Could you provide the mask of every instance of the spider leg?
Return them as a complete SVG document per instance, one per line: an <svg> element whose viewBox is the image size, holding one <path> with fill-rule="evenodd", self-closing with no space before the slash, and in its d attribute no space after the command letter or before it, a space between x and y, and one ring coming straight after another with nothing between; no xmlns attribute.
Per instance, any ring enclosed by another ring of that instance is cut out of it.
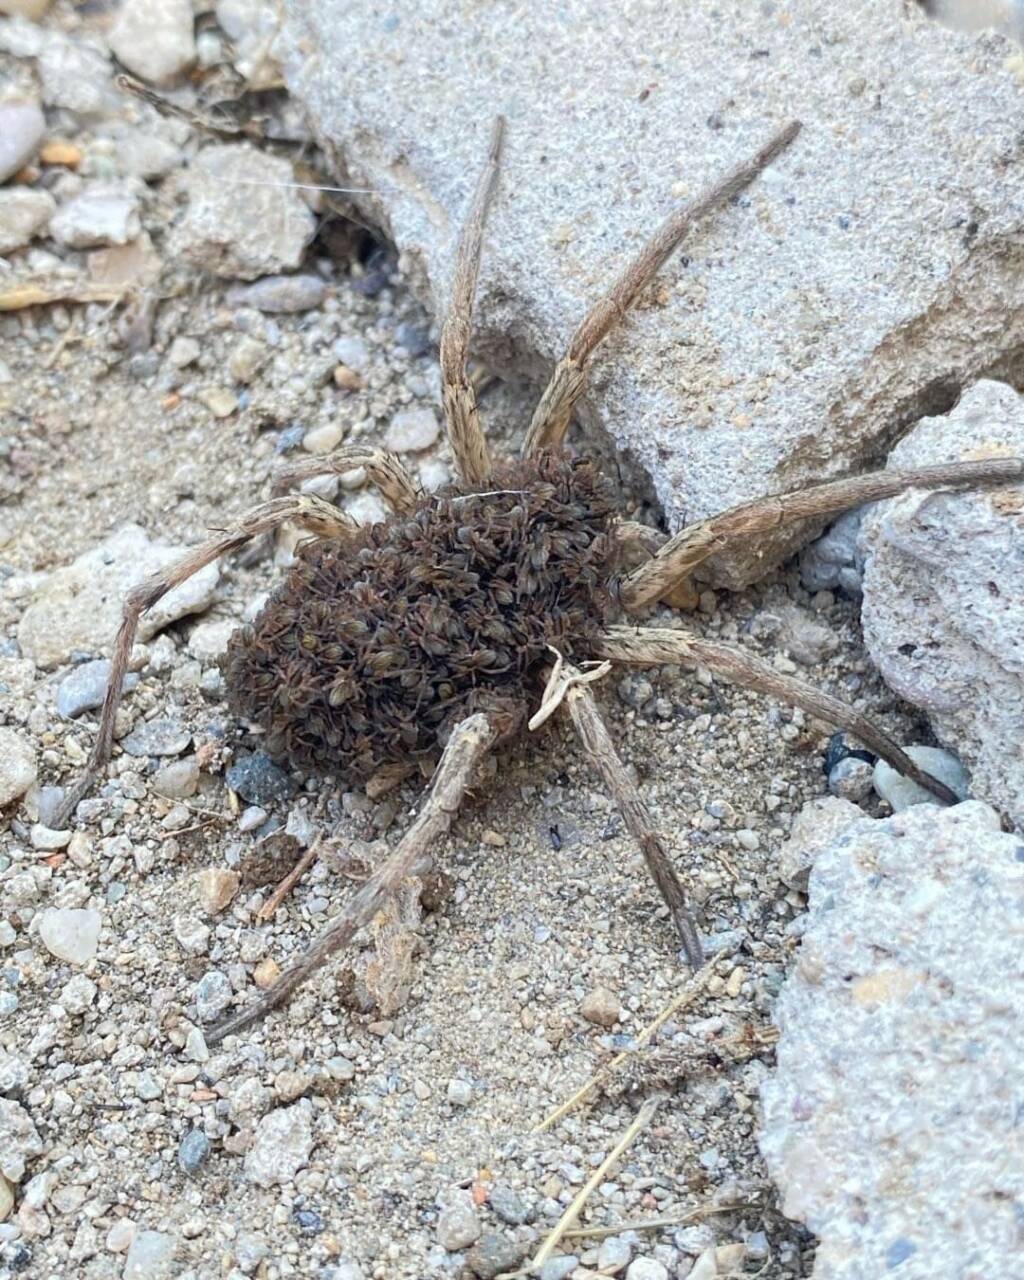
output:
<svg viewBox="0 0 1024 1280"><path fill-rule="evenodd" d="M422 500L418 488L405 466L396 454L360 445L349 445L327 454L308 457L283 466L274 474L272 492L276 495L284 493L305 481L321 475L341 475L359 468L365 469L368 477L396 513L407 514L415 510Z"/></svg>
<svg viewBox="0 0 1024 1280"><path fill-rule="evenodd" d="M343 909L330 920L301 956L286 967L270 990L206 1033L206 1042L211 1046L258 1020L283 1003L333 953L350 942L359 930L367 925L409 876L423 876L431 867L438 842L446 834L468 790L481 760L506 731L497 718L479 711L456 724L445 747L421 811L388 860L372 875Z"/></svg>
<svg viewBox="0 0 1024 1280"><path fill-rule="evenodd" d="M827 483L742 504L680 531L660 547L649 560L625 575L620 582L620 603L630 612L658 599L681 582L685 581L704 560L735 543L805 520L826 518L862 504L892 497L909 488L932 489L1008 482L1024 478L1024 458L1007 457L937 465L911 470L886 470Z"/></svg>
<svg viewBox="0 0 1024 1280"><path fill-rule="evenodd" d="M593 693L588 685L576 682L565 694L565 703L588 760L601 776L616 802L630 831L640 846L655 885L669 909L679 934L689 963L696 970L703 964L704 957L695 922L687 904L685 892L649 811L616 750Z"/></svg>
<svg viewBox="0 0 1024 1280"><path fill-rule="evenodd" d="M459 242L450 300L440 339L440 361L442 377L442 396L449 439L459 477L468 485L482 484L490 473L490 461L477 407L475 391L467 370L471 315L478 274L484 224L497 176L505 119L499 115L494 121L486 166L481 174Z"/></svg>
<svg viewBox="0 0 1024 1280"><path fill-rule="evenodd" d="M596 652L600 657L628 665L652 666L662 664L693 666L702 665L727 680L786 702L833 726L850 732L900 773L920 784L946 804L959 804L959 797L946 786L922 769L872 720L851 706L803 681L779 673L763 660L735 646L702 638L686 632L653 627L641 628L620 626L607 628L596 640Z"/></svg>
<svg viewBox="0 0 1024 1280"><path fill-rule="evenodd" d="M58 826L65 825L79 802L90 790L110 756L116 714L121 698L123 682L140 617L167 593L219 557L242 546L250 539L291 520L301 524L318 538L339 537L357 528L355 522L329 503L310 495L275 498L254 507L232 526L197 546L180 559L146 578L126 594L122 620L118 631L96 739L82 775L68 790L54 818Z"/></svg>
<svg viewBox="0 0 1024 1280"><path fill-rule="evenodd" d="M763 147L665 220L616 280L607 294L589 311L571 339L567 352L558 363L536 409L523 446L524 455L529 456L543 449L557 449L564 440L574 408L584 388L587 363L591 355L614 325L621 321L644 288L657 273L693 225L735 196L753 181L796 137L801 127L799 122L793 121L776 131Z"/></svg>

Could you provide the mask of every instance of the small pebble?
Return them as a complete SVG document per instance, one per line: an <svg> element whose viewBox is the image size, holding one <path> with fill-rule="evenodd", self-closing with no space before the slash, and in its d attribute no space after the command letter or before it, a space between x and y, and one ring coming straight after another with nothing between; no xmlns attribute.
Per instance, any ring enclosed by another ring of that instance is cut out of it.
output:
<svg viewBox="0 0 1024 1280"><path fill-rule="evenodd" d="M211 1144L205 1133L199 1129L191 1129L182 1139L178 1149L177 1158L179 1166L187 1175L194 1175L207 1160L211 1150Z"/></svg>
<svg viewBox="0 0 1024 1280"><path fill-rule="evenodd" d="M131 73L152 84L166 85L184 73L196 60L193 11L190 0L122 0L107 37L111 50Z"/></svg>
<svg viewBox="0 0 1024 1280"><path fill-rule="evenodd" d="M668 1272L665 1266L657 1260L645 1258L638 1258L630 1264L626 1273L626 1280L669 1280Z"/></svg>
<svg viewBox="0 0 1024 1280"><path fill-rule="evenodd" d="M489 1203L492 1210L499 1219L509 1225L520 1225L526 1222L528 1215L528 1208L521 1195L505 1183L498 1182L494 1184L490 1192Z"/></svg>
<svg viewBox="0 0 1024 1280"><path fill-rule="evenodd" d="M612 1236L606 1238L599 1247L597 1265L599 1270L603 1273L611 1275L617 1274L628 1265L632 1256L632 1247L629 1242L620 1237Z"/></svg>
<svg viewBox="0 0 1024 1280"><path fill-rule="evenodd" d="M263 752L257 752L239 760L226 771L227 784L250 804L265 806L290 798L294 791L294 784L287 774Z"/></svg>
<svg viewBox="0 0 1024 1280"><path fill-rule="evenodd" d="M264 343L249 335L245 335L237 342L228 359L228 370L234 380L246 384L253 382L268 357L268 350Z"/></svg>
<svg viewBox="0 0 1024 1280"><path fill-rule="evenodd" d="M267 990L273 986L280 974L280 968L274 960L268 957L259 963L253 971L253 979L256 986L261 990Z"/></svg>
<svg viewBox="0 0 1024 1280"><path fill-rule="evenodd" d="M262 1118L256 1126L252 1145L247 1153L244 1166L246 1175L251 1182L265 1188L290 1182L298 1171L308 1164L313 1144L312 1110L308 1100L302 1100L289 1106L275 1109Z"/></svg>
<svg viewBox="0 0 1024 1280"><path fill-rule="evenodd" d="M84 974L79 973L72 976L64 986L60 994L60 1004L70 1016L80 1016L86 1013L91 1007L96 997L98 989L96 984Z"/></svg>
<svg viewBox="0 0 1024 1280"><path fill-rule="evenodd" d="M325 282L317 275L295 275L267 276L250 284L230 289L227 295L228 305L235 307L251 307L267 313L287 313L304 311L320 306L326 297L327 289Z"/></svg>
<svg viewBox="0 0 1024 1280"><path fill-rule="evenodd" d="M122 1280L168 1280L177 1273L175 1262L177 1247L175 1238L169 1234L148 1230L137 1232L129 1246L122 1274Z"/></svg>
<svg viewBox="0 0 1024 1280"><path fill-rule="evenodd" d="M57 691L57 712L64 719L75 719L84 712L101 706L105 695L111 667L109 659L97 659L77 665L62 680ZM131 691L138 683L139 677L136 673L130 672L125 675L122 688L124 692Z"/></svg>
<svg viewBox="0 0 1024 1280"><path fill-rule="evenodd" d="M138 199L132 190L118 184L97 182L89 185L79 194L60 207L50 221L50 235L61 245L70 249L86 249L115 245L124 245L138 237L141 230L138 209Z"/></svg>
<svg viewBox="0 0 1024 1280"><path fill-rule="evenodd" d="M501 1274L516 1270L525 1255L527 1245L510 1239L499 1232L490 1231L483 1234L476 1242L468 1254L466 1260L473 1274L483 1280L492 1280Z"/></svg>
<svg viewBox="0 0 1024 1280"><path fill-rule="evenodd" d="M229 1006L233 994L230 982L224 974L216 970L210 970L202 976L196 987L196 1004L199 1020L203 1023L213 1022Z"/></svg>
<svg viewBox="0 0 1024 1280"><path fill-rule="evenodd" d="M858 804L865 800L872 790L874 779L874 767L866 761L852 755L839 760L828 774L828 786L831 794Z"/></svg>
<svg viewBox="0 0 1024 1280"><path fill-rule="evenodd" d="M343 426L338 422L330 422L314 428L304 434L302 441L302 446L305 451L314 454L323 454L328 453L337 448L343 438L344 432Z"/></svg>
<svg viewBox="0 0 1024 1280"><path fill-rule="evenodd" d="M450 1194L448 1201L441 1209L438 1217L436 1231L439 1242L445 1250L452 1252L465 1248L477 1241L481 1234L481 1227L470 1195L463 1191L457 1191Z"/></svg>
<svg viewBox="0 0 1024 1280"><path fill-rule="evenodd" d="M370 350L365 340L357 336L346 336L338 338L334 343L332 349L335 357L346 366L350 368L358 374L364 375L369 371L371 364Z"/></svg>
<svg viewBox="0 0 1024 1280"><path fill-rule="evenodd" d="M201 401L215 418L222 419L229 417L238 409L238 399L234 392L227 387L215 386L203 387L198 394Z"/></svg>
<svg viewBox="0 0 1024 1280"><path fill-rule="evenodd" d="M884 761L878 760L874 768L873 785L878 795L889 804L895 813L920 804L942 805L942 801L917 783L904 777ZM969 795L969 778L961 762L950 753L940 748L912 744L905 751L917 765L945 784L963 801Z"/></svg>
<svg viewBox="0 0 1024 1280"><path fill-rule="evenodd" d="M141 721L121 742L122 748L130 755L138 757L145 756L178 756L189 747L192 737L191 732L180 722L172 718L163 717L148 721Z"/></svg>
<svg viewBox="0 0 1024 1280"><path fill-rule="evenodd" d="M71 830L55 830L40 823L35 823L30 830L30 842L34 850L42 852L52 852L65 848L70 842L72 835Z"/></svg>
<svg viewBox="0 0 1024 1280"><path fill-rule="evenodd" d="M44 136L47 122L37 102L13 100L0 102L0 183L4 182L19 171L31 160Z"/></svg>
<svg viewBox="0 0 1024 1280"><path fill-rule="evenodd" d="M210 914L216 914L224 910L230 903L236 894L240 884L240 878L237 872L226 868L210 867L200 871L197 878L201 905L204 911Z"/></svg>
<svg viewBox="0 0 1024 1280"><path fill-rule="evenodd" d="M102 919L99 912L91 909L49 908L40 913L38 926L40 938L52 955L71 964L85 965L96 956Z"/></svg>
<svg viewBox="0 0 1024 1280"><path fill-rule="evenodd" d="M580 1006L580 1012L585 1019L602 1027L611 1028L621 1019L621 1004L615 993L604 987L599 987L586 994Z"/></svg>
<svg viewBox="0 0 1024 1280"><path fill-rule="evenodd" d="M177 369L182 369L197 361L201 355L202 349L199 342L195 339L184 335L178 335L173 340L167 354L167 361Z"/></svg>
<svg viewBox="0 0 1024 1280"><path fill-rule="evenodd" d="M566 1280L579 1264L579 1258L574 1255L557 1255L548 1259L542 1266L540 1271L539 1280Z"/></svg>
<svg viewBox="0 0 1024 1280"><path fill-rule="evenodd" d="M19 797L35 783L37 774L35 753L24 738L13 729L0 727L0 808Z"/></svg>
<svg viewBox="0 0 1024 1280"><path fill-rule="evenodd" d="M0 191L0 254L8 254L29 244L31 240L45 229L55 213L57 206L52 196L46 191L20 187Z"/></svg>
<svg viewBox="0 0 1024 1280"><path fill-rule="evenodd" d="M333 380L336 386L343 390L353 392L361 390L364 384L362 377L354 370L345 364L338 364L333 371Z"/></svg>
<svg viewBox="0 0 1024 1280"><path fill-rule="evenodd" d="M153 776L153 785L157 793L167 798L179 800L189 798L195 794L198 788L200 771L196 756L190 755L179 760L175 760L161 767Z"/></svg>
<svg viewBox="0 0 1024 1280"><path fill-rule="evenodd" d="M440 429L435 411L431 408L417 408L402 411L394 415L385 435L386 447L397 452L419 452L429 448L439 439Z"/></svg>
<svg viewBox="0 0 1024 1280"><path fill-rule="evenodd" d="M452 1105L462 1107L468 1106L472 1100L473 1092L471 1084L467 1081L456 1077L451 1079L448 1084L446 1093L447 1099Z"/></svg>
<svg viewBox="0 0 1024 1280"><path fill-rule="evenodd" d="M129 1249L136 1234L136 1226L130 1218L120 1218L110 1228L106 1237L106 1246L109 1251L115 1253L124 1253Z"/></svg>
<svg viewBox="0 0 1024 1280"><path fill-rule="evenodd" d="M12 1212L14 1204L14 1194L13 1187L6 1177L0 1174L0 1222L5 1222Z"/></svg>

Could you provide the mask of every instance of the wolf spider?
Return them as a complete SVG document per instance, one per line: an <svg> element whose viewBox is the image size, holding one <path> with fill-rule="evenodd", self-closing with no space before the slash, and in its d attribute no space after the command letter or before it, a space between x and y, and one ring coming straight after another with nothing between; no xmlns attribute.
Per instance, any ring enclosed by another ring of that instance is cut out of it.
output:
<svg viewBox="0 0 1024 1280"><path fill-rule="evenodd" d="M529 725L534 728L563 702L589 760L613 794L671 914L691 966L703 963L700 938L670 857L599 713L590 683L613 664L695 666L782 700L853 734L891 765L949 803L957 799L861 712L733 646L678 630L612 622L663 600L671 605L700 564L718 551L780 527L823 518L907 490L1020 480L1024 461L1006 458L873 473L745 503L663 538L652 529L615 517L612 493L592 462L568 456L565 439L592 353L649 283L693 224L740 192L796 138L796 121L777 131L759 151L666 220L577 328L536 409L518 461L492 462L466 367L484 220L498 173L503 123L499 117L459 243L452 292L440 342L444 413L458 483L435 495L422 494L397 456L356 445L283 467L271 498L175 563L128 593L96 739L84 776L65 798L65 820L110 757L116 711L139 617L161 597L210 562L289 520L312 536L254 624L237 633L228 651L227 680L233 709L262 726L270 750L300 765L372 780L370 787L436 764L422 809L391 855L263 996L237 1012L206 1035L212 1044L250 1024L278 1005L375 916L408 878L428 870L485 754ZM383 524L361 529L335 506L315 496L286 494L296 482L363 467L394 512ZM540 710L528 721L528 707L542 688Z"/></svg>

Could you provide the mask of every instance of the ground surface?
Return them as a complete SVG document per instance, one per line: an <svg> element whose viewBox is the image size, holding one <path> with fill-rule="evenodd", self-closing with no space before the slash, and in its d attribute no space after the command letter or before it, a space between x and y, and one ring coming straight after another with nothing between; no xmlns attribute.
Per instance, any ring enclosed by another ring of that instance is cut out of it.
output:
<svg viewBox="0 0 1024 1280"><path fill-rule="evenodd" d="M404 827L417 795L410 786L375 811L334 779L298 780L294 796L265 806L271 820L299 813L331 835L326 854L266 924L255 917L270 888L254 886L259 814L234 811L222 770L252 746L227 712L213 661L193 657L187 645L196 624L241 617L280 574L269 549L252 563L228 565L212 612L177 625L137 655L141 682L127 700L124 723L171 717L202 765L198 792L179 800L158 794L153 776L169 759L120 754L73 842L55 851L32 847L37 795L5 812L0 837L2 1049L24 1064L24 1080L11 1091L39 1131L43 1152L30 1156L24 1182L49 1169L57 1177L6 1221L1 1267L31 1275L120 1276L133 1230L163 1233L177 1257L169 1274L323 1275L409 1278L460 1274L466 1264L442 1205L468 1188L479 1227L531 1252L634 1116L638 1101L661 1087L668 1094L653 1123L592 1196L582 1216L585 1227L667 1218L669 1225L632 1237L631 1251L682 1277L707 1246L749 1243L746 1270L769 1278L808 1274L812 1244L780 1216L756 1147L759 1081L771 1067L771 1046L733 1063L737 1035L758 1050L796 935L803 899L778 881L777 856L795 812L826 788L821 763L828 734L787 710L689 673L611 675L598 688L617 742L635 770L721 959L706 992L604 1093L540 1136L529 1131L653 1019L686 981L669 924L632 843L560 721L513 748L456 826L440 858L451 883L427 920L408 1003L394 1016L350 1009L332 968L266 1023L209 1055L193 1033L198 1001L226 986L250 999L260 964L283 964L351 891L352 883ZM324 262L328 301L304 315L265 316L226 303L227 284L198 276L160 305L151 346L133 358L120 341L117 311L102 306L37 308L1 316L4 500L0 510L0 678L6 687L2 720L33 744L44 784L70 778L92 740L94 712L75 722L58 718L55 693L68 668L41 672L19 654L17 623L40 578L132 520L163 541L191 543L268 493L271 465L310 430L337 422L346 438L381 441L398 410L434 404L437 374L426 322L397 273L370 297L357 289L367 273L343 256ZM804 593L792 567L742 595L706 593L690 623L773 654L786 634L778 611L796 603L830 631L837 648L799 672L871 710L901 739L921 737L866 664L852 603ZM39 940L32 914L53 906L98 908L103 926L87 989ZM526 420L536 389L497 386L483 400L498 438L508 443ZM243 888L220 915L202 908L197 875L209 868L243 872ZM268 361L247 387L225 375L228 358L245 334L265 344ZM603 987L620 1001L619 1023L604 1029L580 1015L583 999ZM715 1053L681 1080L663 1051L695 1040ZM352 394L336 387L331 371L358 353L365 344L365 388ZM568 1238L563 1246L596 1271L596 1243ZM417 457L432 483L447 455L441 444ZM198 343L197 358L178 369L170 350L183 337ZM215 418L208 393L229 388L236 410ZM290 1135L307 1158L291 1177L283 1149ZM292 847L272 867L276 880L297 854Z"/></svg>

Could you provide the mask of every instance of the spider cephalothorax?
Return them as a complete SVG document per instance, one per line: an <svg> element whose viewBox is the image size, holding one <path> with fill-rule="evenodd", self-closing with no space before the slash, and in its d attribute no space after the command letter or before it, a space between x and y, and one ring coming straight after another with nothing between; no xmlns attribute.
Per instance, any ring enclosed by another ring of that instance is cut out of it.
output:
<svg viewBox="0 0 1024 1280"><path fill-rule="evenodd" d="M264 995L205 1034L211 1045L280 1004L334 951L347 943L408 880L428 868L485 754L521 726L541 668L551 667L535 727L563 703L590 760L614 795L666 903L690 963L702 964L701 940L671 856L617 750L587 683L618 665L701 664L714 674L783 699L827 723L847 729L897 769L950 803L956 796L915 764L872 720L844 702L786 675L742 648L675 628L610 625L613 610L635 615L657 600L671 601L703 562L720 550L788 524L817 520L916 487L1015 482L1024 477L1022 459L994 458L853 477L742 504L663 538L650 529L614 517L611 495L591 463L570 460L564 442L593 352L642 292L692 224L742 190L798 136L793 122L689 205L668 217L583 320L554 371L526 434L521 463L492 461L467 372L470 320L485 214L497 173L502 129L499 119L462 235L440 350L445 419L458 485L440 496L423 497L400 458L354 444L283 467L270 500L128 593L98 732L85 775L64 799L59 826L109 760L120 696L139 617L161 597L204 565L291 520L314 537L255 623L232 641L226 670L234 708L265 731L270 750L320 772L364 777L384 765L408 770L441 751L425 805L392 854ZM286 495L290 487L323 474L343 474L362 467L395 512L386 522L361 531L337 506L309 494ZM642 562L622 572L615 551L625 544L640 550ZM585 673L572 659L589 655L600 661Z"/></svg>
<svg viewBox="0 0 1024 1280"><path fill-rule="evenodd" d="M586 657L608 617L615 542L608 531L613 505L610 487L589 462L543 452L533 459L497 466L484 493L454 487L424 499L415 510L329 540L310 542L254 623L237 632L229 647L226 674L233 710L265 730L267 750L302 767L363 779L379 767L435 756L454 724L498 695L521 701L534 690L538 666L550 662L552 647L568 657Z"/></svg>

